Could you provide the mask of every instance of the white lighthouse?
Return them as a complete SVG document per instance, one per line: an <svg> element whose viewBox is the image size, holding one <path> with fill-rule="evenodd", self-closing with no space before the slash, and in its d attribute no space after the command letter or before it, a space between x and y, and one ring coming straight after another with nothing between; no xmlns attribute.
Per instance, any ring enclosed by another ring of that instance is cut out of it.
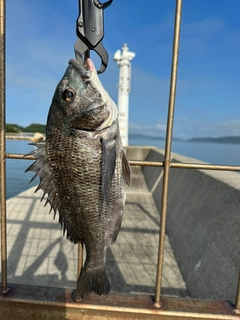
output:
<svg viewBox="0 0 240 320"><path fill-rule="evenodd" d="M118 63L120 69L119 82L118 100L119 120L120 132L122 140L123 146L128 146L128 119L129 97L130 89L131 69L131 65L130 61L135 57L135 53L129 51L127 44L124 44L122 48L122 54L120 50L116 51L114 56L114 60Z"/></svg>

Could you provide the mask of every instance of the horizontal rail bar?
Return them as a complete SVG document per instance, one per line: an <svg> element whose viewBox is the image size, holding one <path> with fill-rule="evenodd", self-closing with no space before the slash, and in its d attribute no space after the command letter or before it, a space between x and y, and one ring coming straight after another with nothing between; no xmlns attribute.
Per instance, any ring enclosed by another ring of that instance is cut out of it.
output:
<svg viewBox="0 0 240 320"><path fill-rule="evenodd" d="M12 153L6 153L5 157L7 158L5 159L12 159L27 160L36 160L36 158L32 155L15 154Z"/></svg>
<svg viewBox="0 0 240 320"><path fill-rule="evenodd" d="M221 165L211 164L205 163L207 164L187 163L178 163L170 162L170 167L173 168L192 169L212 170L234 171L240 171L240 166L226 165ZM131 161L130 159L129 164L135 166L145 166L160 167L164 167L164 162L159 162L139 161Z"/></svg>
<svg viewBox="0 0 240 320"><path fill-rule="evenodd" d="M225 301L212 301L193 299L187 299L161 296L161 309L156 309L153 305L153 297L146 295L124 295L112 293L106 296L99 296L95 294L91 294L86 298L80 302L74 303L71 299L71 290L64 288L56 288L13 284L15 285L11 285L11 293L5 296L0 296L0 306L1 314L5 320L40 319L38 318L63 320L70 319L74 320L81 319L126 319L130 320L141 319L158 320L163 319L167 320L192 319L213 319L217 320L226 319L239 319L239 314L232 304Z"/></svg>
<svg viewBox="0 0 240 320"><path fill-rule="evenodd" d="M215 170L232 171L240 171L240 166L221 165L209 164L198 164L180 163L172 163L169 165L173 168L193 169L211 170Z"/></svg>
<svg viewBox="0 0 240 320"><path fill-rule="evenodd" d="M233 171L240 171L240 166L224 165L206 164L202 164L182 163L178 163L170 162L170 167L172 168L193 169L212 170ZM164 167L164 162L152 162L148 161L130 160L129 163L134 166L143 166L160 167ZM30 160L36 160L35 156L30 155L26 156L22 154L17 154L7 153L6 156L7 159L11 159Z"/></svg>

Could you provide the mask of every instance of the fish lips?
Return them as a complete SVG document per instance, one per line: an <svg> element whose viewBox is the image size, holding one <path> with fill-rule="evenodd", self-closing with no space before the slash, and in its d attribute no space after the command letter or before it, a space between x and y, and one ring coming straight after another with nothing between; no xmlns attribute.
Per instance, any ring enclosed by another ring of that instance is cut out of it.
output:
<svg viewBox="0 0 240 320"><path fill-rule="evenodd" d="M92 75L91 64L92 62L90 61L90 65L88 61L87 61L85 65L84 65L75 59L72 58L69 62L69 65L73 66L74 68L80 76L81 77L83 81L87 81L91 79ZM89 60L91 59L87 59Z"/></svg>

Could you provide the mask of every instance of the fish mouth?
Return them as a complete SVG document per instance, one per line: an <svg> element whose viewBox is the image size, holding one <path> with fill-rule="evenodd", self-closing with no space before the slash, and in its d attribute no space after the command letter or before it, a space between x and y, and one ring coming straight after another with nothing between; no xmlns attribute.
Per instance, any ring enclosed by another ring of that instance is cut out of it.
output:
<svg viewBox="0 0 240 320"><path fill-rule="evenodd" d="M93 70L94 70L94 65L91 59L87 59L85 63L85 64L76 60L77 59L72 58L69 62L69 65L72 65L78 73L82 79L83 81L87 81L91 79Z"/></svg>

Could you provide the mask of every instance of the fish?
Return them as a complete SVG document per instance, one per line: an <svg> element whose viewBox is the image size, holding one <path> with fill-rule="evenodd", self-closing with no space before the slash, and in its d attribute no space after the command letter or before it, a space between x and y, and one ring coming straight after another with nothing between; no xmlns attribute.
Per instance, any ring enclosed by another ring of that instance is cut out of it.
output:
<svg viewBox="0 0 240 320"><path fill-rule="evenodd" d="M72 58L63 76L56 88L48 114L46 129L46 140L30 144L36 148L29 153L35 156L36 161L28 167L25 171L33 171L34 175L30 182L38 176L40 181L35 191L42 190L43 194L41 201L45 198L46 204L50 203L50 212L54 211L54 219L57 213L61 227L67 239L76 244L82 241L86 249L86 259L77 282L77 286L72 293L72 301L79 301L86 297L93 291L98 295L110 293L110 282L106 266L106 254L108 249L116 240L120 230L126 197L125 184L131 185L131 169L121 139L119 128L117 107L101 83L92 60L88 59L82 64Z"/></svg>

